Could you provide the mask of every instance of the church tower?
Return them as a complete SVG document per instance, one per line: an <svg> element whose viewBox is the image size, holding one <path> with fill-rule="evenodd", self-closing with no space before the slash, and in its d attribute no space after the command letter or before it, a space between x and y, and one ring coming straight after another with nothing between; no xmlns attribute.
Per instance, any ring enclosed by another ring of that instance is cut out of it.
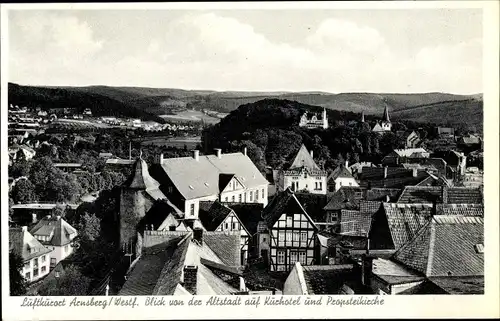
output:
<svg viewBox="0 0 500 321"><path fill-rule="evenodd" d="M391 131L392 125L390 121L387 105L386 107L385 105L383 117L381 124L383 130L386 131Z"/></svg>
<svg viewBox="0 0 500 321"><path fill-rule="evenodd" d="M323 110L322 116L323 124L323 129L327 129L328 127L328 123L326 109L325 107Z"/></svg>
<svg viewBox="0 0 500 321"><path fill-rule="evenodd" d="M120 196L120 215L119 219L120 237L120 245L125 254L135 256L137 249L137 226L139 222L145 215L151 204L145 192L159 187L159 183L150 176L146 162L142 158L142 153L135 163L131 175L122 186Z"/></svg>

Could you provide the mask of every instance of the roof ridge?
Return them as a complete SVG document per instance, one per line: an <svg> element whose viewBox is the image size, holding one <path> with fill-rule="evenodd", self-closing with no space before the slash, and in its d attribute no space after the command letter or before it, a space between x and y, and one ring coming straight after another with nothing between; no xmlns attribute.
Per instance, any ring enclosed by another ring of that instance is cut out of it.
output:
<svg viewBox="0 0 500 321"><path fill-rule="evenodd" d="M427 263L425 274L427 276L432 274L432 269L434 258L436 233L435 228L435 224L432 224L433 223L429 222L430 226L430 236L428 252Z"/></svg>

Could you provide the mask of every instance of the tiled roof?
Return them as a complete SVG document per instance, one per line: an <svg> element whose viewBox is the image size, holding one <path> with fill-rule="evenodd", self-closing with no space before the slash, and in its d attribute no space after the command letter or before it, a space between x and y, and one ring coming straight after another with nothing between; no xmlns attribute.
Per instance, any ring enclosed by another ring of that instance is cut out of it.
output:
<svg viewBox="0 0 500 321"><path fill-rule="evenodd" d="M428 280L449 294L484 294L484 276L464 276L458 277L450 276L452 277L445 276L447 277L430 277Z"/></svg>
<svg viewBox="0 0 500 321"><path fill-rule="evenodd" d="M358 178L361 186L365 187L369 186L374 187L399 188L409 185L416 185L429 176L428 172L421 170L417 170L417 175L413 177L413 170L400 167L387 167L387 177L384 178L384 173L385 169L382 167L363 167L361 172Z"/></svg>
<svg viewBox="0 0 500 321"><path fill-rule="evenodd" d="M41 219L35 226L30 229L31 234L36 237L37 235L44 236L48 236L53 235L49 241L41 241L42 244L56 246L63 246L69 244L76 237L77 233L76 229L74 228L61 217L48 216Z"/></svg>
<svg viewBox="0 0 500 321"><path fill-rule="evenodd" d="M417 235L399 249L394 255L394 259L428 276L479 276L484 275L484 254L477 252L475 246L479 244L484 244L484 228L483 219L479 217L444 215L437 215L419 231Z"/></svg>
<svg viewBox="0 0 500 321"><path fill-rule="evenodd" d="M353 235L368 235L370 230L373 217L380 207L381 202L365 201L360 201L359 206L360 204L359 210L341 210L340 221L341 233L345 233Z"/></svg>
<svg viewBox="0 0 500 321"><path fill-rule="evenodd" d="M233 173L247 188L251 188L268 184L268 182L249 158L241 153L233 153L229 154L222 154L220 159L215 155L199 156L198 161L192 157L171 158L163 159L160 170L157 165L151 168L157 178L162 183L161 177L166 174L184 198L188 200L204 196L215 195L219 194L219 175Z"/></svg>
<svg viewBox="0 0 500 321"><path fill-rule="evenodd" d="M245 228L253 236L257 231L258 222L262 220L261 216L263 209L263 204L259 203L230 203L226 204L234 211Z"/></svg>
<svg viewBox="0 0 500 321"><path fill-rule="evenodd" d="M344 186L332 194L327 204L323 209L329 211L335 210L346 209L359 209L359 200L363 198L363 192L362 188L358 187L348 187Z"/></svg>
<svg viewBox="0 0 500 321"><path fill-rule="evenodd" d="M389 196L389 200L391 201L395 200L400 193L401 193L401 189L397 188L377 188L376 187L369 189L365 190L364 199L368 201L386 201L386 197Z"/></svg>
<svg viewBox="0 0 500 321"><path fill-rule="evenodd" d="M200 221L207 231L215 231L217 228L233 210L217 201L213 201L212 205L208 211L200 211L198 216Z"/></svg>
<svg viewBox="0 0 500 321"><path fill-rule="evenodd" d="M14 251L22 257L25 262L35 257L38 257L44 254L52 252L44 246L26 230L26 231L21 228L9 228L9 251Z"/></svg>
<svg viewBox="0 0 500 321"><path fill-rule="evenodd" d="M433 208L432 204L405 204L383 203L383 209L382 213L385 215L389 225L389 230L395 249L398 249L412 239L421 228L423 226L431 219L433 212Z"/></svg>
<svg viewBox="0 0 500 321"><path fill-rule="evenodd" d="M300 203L293 192L289 188L284 191L276 194L264 209L262 214L263 220L267 223L268 228L272 228L272 227L283 213L303 213L309 216L304 208Z"/></svg>
<svg viewBox="0 0 500 321"><path fill-rule="evenodd" d="M184 237L179 236L149 248L145 248L140 258L131 269L126 281L118 295L151 295L157 284L161 273L168 261L172 259L176 260L169 266L172 280L177 280L177 282L171 282L167 284L174 284L174 289L181 277L174 268L175 263L183 262L183 250L187 250L187 243L182 247L178 247L177 243ZM173 289L164 289L173 294ZM179 268L178 264L176 267Z"/></svg>
<svg viewBox="0 0 500 321"><path fill-rule="evenodd" d="M211 250L216 254L225 265L232 266L239 266L241 261L240 254L240 250L241 246L240 243L241 237L239 231L229 232L221 232L215 231L213 232L204 232L203 237L204 243L206 243Z"/></svg>
<svg viewBox="0 0 500 321"><path fill-rule="evenodd" d="M345 265L318 265L302 266L303 274L308 293L310 295L314 294L318 295L325 294L340 294L340 291L345 282L349 280L353 280L357 277L353 271L353 264L347 264Z"/></svg>
<svg viewBox="0 0 500 321"><path fill-rule="evenodd" d="M183 271L185 265L185 261L189 246L191 245L191 237L187 237L182 240L176 244L176 247L172 254L164 266L163 266L156 283L152 291L151 295L172 295L174 294L178 284L181 282Z"/></svg>
<svg viewBox="0 0 500 321"><path fill-rule="evenodd" d="M483 200L483 196L481 190L478 188L434 186L407 186L402 193L397 202L400 203L431 203L435 202L439 203L443 203L443 193L447 190L447 203L452 204L482 204Z"/></svg>
<svg viewBox="0 0 500 321"><path fill-rule="evenodd" d="M341 178L353 178L352 174L351 173L344 165L340 165L330 174L328 178L328 182L330 182L332 179L333 181L340 177Z"/></svg>
<svg viewBox="0 0 500 321"><path fill-rule="evenodd" d="M311 170L320 170L320 169L311 156L306 147L302 144L300 148L289 169L305 167Z"/></svg>
<svg viewBox="0 0 500 321"><path fill-rule="evenodd" d="M328 237L328 247L330 248L339 245L344 247L348 247L354 250L362 250L366 249L367 243L367 237L358 235L340 234L335 233Z"/></svg>
<svg viewBox="0 0 500 321"><path fill-rule="evenodd" d="M437 207L437 214L444 215L454 215L471 216L475 216L484 217L484 204L439 204Z"/></svg>

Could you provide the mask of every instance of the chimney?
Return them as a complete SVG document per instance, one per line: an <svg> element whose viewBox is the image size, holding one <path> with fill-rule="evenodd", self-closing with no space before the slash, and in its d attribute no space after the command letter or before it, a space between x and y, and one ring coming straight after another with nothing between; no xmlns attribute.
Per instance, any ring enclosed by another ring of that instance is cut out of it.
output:
<svg viewBox="0 0 500 321"><path fill-rule="evenodd" d="M33 224L37 222L38 221L36 213L33 213L32 216L32 222Z"/></svg>
<svg viewBox="0 0 500 321"><path fill-rule="evenodd" d="M246 157L247 155L247 147L244 147L243 149L243 153Z"/></svg>
<svg viewBox="0 0 500 321"><path fill-rule="evenodd" d="M22 226L21 229L23 232L27 232L27 226Z"/></svg>
<svg viewBox="0 0 500 321"><path fill-rule="evenodd" d="M184 280L183 285L186 290L193 295L197 295L197 275L198 267L196 266L190 265L186 265L183 270L184 274L183 278Z"/></svg>
<svg viewBox="0 0 500 321"><path fill-rule="evenodd" d="M221 159L221 154L222 156L221 149L219 148L215 148L217 149L214 149L216 153L217 157L217 158Z"/></svg>
<svg viewBox="0 0 500 321"><path fill-rule="evenodd" d="M203 242L203 232L202 228L198 227L195 227L193 230L193 239L197 241L198 243L202 244Z"/></svg>
<svg viewBox="0 0 500 321"><path fill-rule="evenodd" d="M412 175L413 177L417 177L418 171L418 169L416 168L412 168Z"/></svg>
<svg viewBox="0 0 500 321"><path fill-rule="evenodd" d="M312 149L310 152L311 159L312 158L314 158L313 154L314 154Z"/></svg>
<svg viewBox="0 0 500 321"><path fill-rule="evenodd" d="M345 168L348 168L348 165L349 163L347 159L345 162Z"/></svg>
<svg viewBox="0 0 500 321"><path fill-rule="evenodd" d="M442 202L443 204L447 204L448 202L448 190L447 186L443 186L441 187L442 191Z"/></svg>
<svg viewBox="0 0 500 321"><path fill-rule="evenodd" d="M362 258L361 276L362 280L361 281L364 286L369 286L370 284L370 279L372 271L373 265L373 257L369 257L368 254L364 254Z"/></svg>
<svg viewBox="0 0 500 321"><path fill-rule="evenodd" d="M387 178L388 168L386 165L384 168L384 179Z"/></svg>
<svg viewBox="0 0 500 321"><path fill-rule="evenodd" d="M193 150L193 158L197 161L199 161L199 150Z"/></svg>

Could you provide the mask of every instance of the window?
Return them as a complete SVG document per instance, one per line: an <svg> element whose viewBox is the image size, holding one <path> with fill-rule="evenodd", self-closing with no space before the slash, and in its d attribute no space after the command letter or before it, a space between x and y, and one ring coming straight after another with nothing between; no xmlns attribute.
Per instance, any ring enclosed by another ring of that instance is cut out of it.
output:
<svg viewBox="0 0 500 321"><path fill-rule="evenodd" d="M322 190L322 182L318 182L318 189L321 190Z"/></svg>
<svg viewBox="0 0 500 321"><path fill-rule="evenodd" d="M290 252L290 265L292 265L296 263L298 259L298 255L297 255L298 253L294 251Z"/></svg>
<svg viewBox="0 0 500 321"><path fill-rule="evenodd" d="M176 226L174 225L170 225L169 227L169 231L176 231Z"/></svg>
<svg viewBox="0 0 500 321"><path fill-rule="evenodd" d="M41 273L45 273L46 271L46 266L42 266L41 269Z"/></svg>
<svg viewBox="0 0 500 321"><path fill-rule="evenodd" d="M265 196L265 191L266 190L262 189L262 197L264 200Z"/></svg>
<svg viewBox="0 0 500 321"><path fill-rule="evenodd" d="M25 263L24 266L25 269L29 269L31 266L30 261L29 261Z"/></svg>
<svg viewBox="0 0 500 321"><path fill-rule="evenodd" d="M33 277L37 277L38 275L38 268L34 268L33 271Z"/></svg>
<svg viewBox="0 0 500 321"><path fill-rule="evenodd" d="M195 204L191 204L190 207L190 215L193 216L195 215Z"/></svg>
<svg viewBox="0 0 500 321"><path fill-rule="evenodd" d="M46 260L46 255L43 255L41 258L41 262L44 263Z"/></svg>
<svg viewBox="0 0 500 321"><path fill-rule="evenodd" d="M255 192L255 199L257 202L259 198L259 194L257 189Z"/></svg>
<svg viewBox="0 0 500 321"><path fill-rule="evenodd" d="M249 195L250 199L251 203L253 200L253 191L250 191L249 193L250 197Z"/></svg>
<svg viewBox="0 0 500 321"><path fill-rule="evenodd" d="M287 242L291 242L292 240L292 232L290 231L286 231L286 238Z"/></svg>
<svg viewBox="0 0 500 321"><path fill-rule="evenodd" d="M300 240L300 232L296 231L294 231L293 234L293 241L299 242Z"/></svg>
<svg viewBox="0 0 500 321"><path fill-rule="evenodd" d="M242 200L242 194L239 194L239 201L241 204Z"/></svg>
<svg viewBox="0 0 500 321"><path fill-rule="evenodd" d="M306 252L304 251L302 251L298 253L299 258L299 262L303 265L306 265L307 263L306 256Z"/></svg>
<svg viewBox="0 0 500 321"><path fill-rule="evenodd" d="M290 214L290 216L287 216L286 219L286 226L288 227L292 227L293 225L293 218Z"/></svg>
<svg viewBox="0 0 500 321"><path fill-rule="evenodd" d="M284 264L285 262L285 252L283 251L277 251L277 263L280 264Z"/></svg>
<svg viewBox="0 0 500 321"><path fill-rule="evenodd" d="M236 223L233 222L232 225L232 230L235 230L236 228Z"/></svg>
<svg viewBox="0 0 500 321"><path fill-rule="evenodd" d="M229 225L228 223L225 223L225 230L227 230Z"/></svg>
<svg viewBox="0 0 500 321"><path fill-rule="evenodd" d="M308 233L306 232L300 232L300 236L301 242L306 242L308 238Z"/></svg>
<svg viewBox="0 0 500 321"><path fill-rule="evenodd" d="M30 272L28 272L25 274L25 278L28 280L31 280L31 276Z"/></svg>
<svg viewBox="0 0 500 321"><path fill-rule="evenodd" d="M36 258L33 260L34 264L34 268L38 268L38 258Z"/></svg>
<svg viewBox="0 0 500 321"><path fill-rule="evenodd" d="M267 238L265 237L263 237L263 243L266 243L267 242Z"/></svg>
<svg viewBox="0 0 500 321"><path fill-rule="evenodd" d="M278 243L279 245L283 245L285 240L285 232L283 231L279 231L278 234Z"/></svg>
<svg viewBox="0 0 500 321"><path fill-rule="evenodd" d="M57 271L56 270L55 275L56 278L60 277L60 273Z"/></svg>
<svg viewBox="0 0 500 321"><path fill-rule="evenodd" d="M226 195L225 200L225 202L228 202L228 197Z"/></svg>
<svg viewBox="0 0 500 321"><path fill-rule="evenodd" d="M235 202L235 195L233 195L232 198L232 202Z"/></svg>

